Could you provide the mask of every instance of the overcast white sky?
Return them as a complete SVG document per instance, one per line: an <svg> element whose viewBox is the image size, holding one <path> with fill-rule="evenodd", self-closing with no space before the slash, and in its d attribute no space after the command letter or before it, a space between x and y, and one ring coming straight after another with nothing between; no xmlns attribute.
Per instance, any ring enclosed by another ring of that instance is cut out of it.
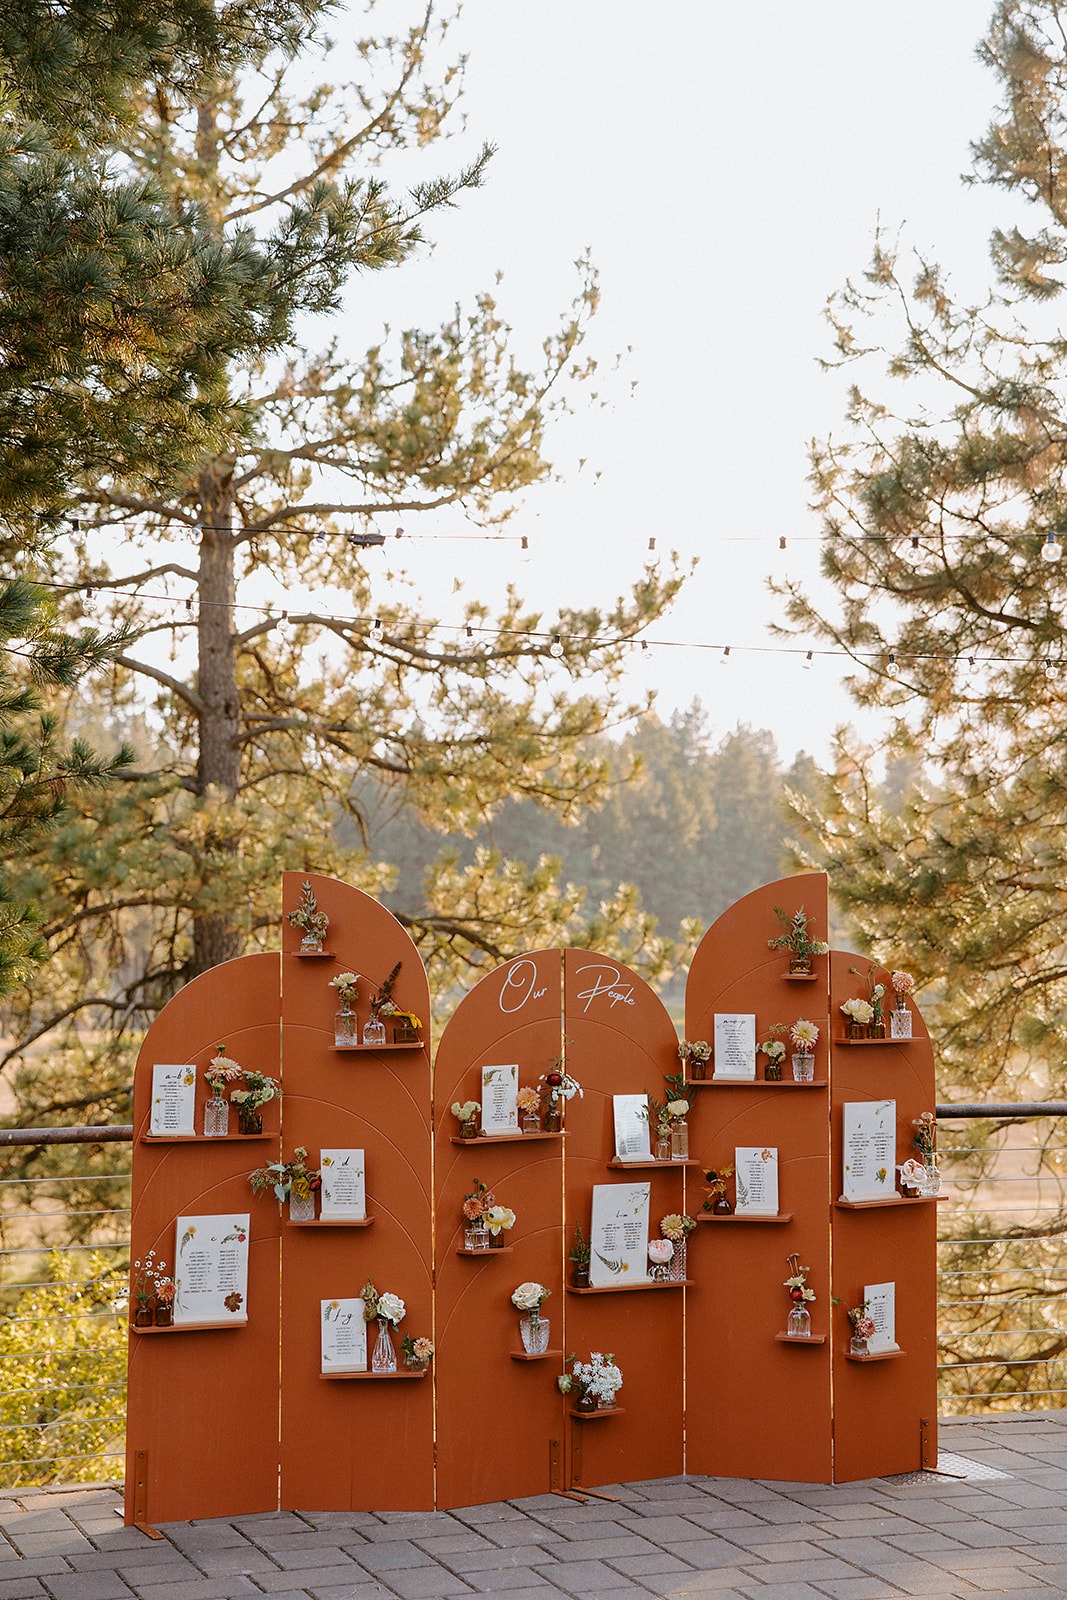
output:
<svg viewBox="0 0 1067 1600"><path fill-rule="evenodd" d="M499 300L522 348L534 349L573 293L575 258L588 246L601 275L603 302L591 339L603 360L631 346L626 368L601 387L613 400L607 411L579 409L548 443L562 481L532 492L511 529L530 534L535 561L519 567L513 546L415 545L411 566L432 610L448 619L453 574L490 602L509 578L542 605L608 603L641 570L649 537L701 562L672 616L649 637L716 646L715 652L657 647L637 681L658 684L663 714L700 695L719 734L741 721L772 729L787 760L798 747L824 758L832 726L849 715L841 662L801 672L798 657L749 654L745 648L771 645L765 628L775 609L763 581L771 570L815 577L817 523L807 508L807 444L840 428L844 379L821 371L816 358L830 351L821 311L828 294L867 263L877 222L941 261L965 285L986 282L987 236L999 202L959 180L993 107L995 83L973 58L992 0L769 0L760 7L715 0L468 0L455 39L469 54L465 133L420 158L419 171L453 168L485 138L499 147L485 188L430 227L437 246L423 261L357 284L347 327L357 350L378 337L381 322L434 324L504 271ZM383 18L411 16L412 0L380 0Z"/></svg>

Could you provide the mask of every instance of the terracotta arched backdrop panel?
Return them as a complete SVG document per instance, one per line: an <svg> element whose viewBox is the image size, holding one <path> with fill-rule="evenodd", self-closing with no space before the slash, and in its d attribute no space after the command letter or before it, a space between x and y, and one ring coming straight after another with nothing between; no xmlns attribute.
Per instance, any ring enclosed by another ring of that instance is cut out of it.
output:
<svg viewBox="0 0 1067 1600"><path fill-rule="evenodd" d="M524 1136L458 1141L459 1126L449 1108L456 1101L480 1100L483 1066L518 1064L518 1084L535 1086L561 1052L561 959L559 950L542 950L516 959L491 972L460 1003L442 1035L435 1062L436 1165L438 1505L449 1507L540 1493L562 1484L563 1407L556 1383L564 1348L562 1136ZM479 1179L517 1216L504 1250L462 1256L462 1203ZM551 1324L549 1357L522 1361L517 1312L510 1303L511 1292L523 1281L540 1282L552 1291L543 1309Z"/></svg>
<svg viewBox="0 0 1067 1600"><path fill-rule="evenodd" d="M192 981L164 1007L146 1035L135 1069L131 1257L142 1262L151 1249L173 1269L177 1216L249 1211L248 1324L218 1330L177 1328L130 1334L127 1433L126 1520L156 1522L275 1510L277 1505L278 1441L276 1394L278 1366L278 1209L252 1205L247 1172L274 1157L278 1147L278 1102L264 1107L264 1139L202 1138L203 1108L210 1092L201 1075L220 1043L243 1067L279 1075L279 955L257 954L223 964ZM194 1065L198 1076L195 1140L145 1142L149 1124L153 1064Z"/></svg>
<svg viewBox="0 0 1067 1600"><path fill-rule="evenodd" d="M866 975L872 963L865 958L834 951L830 959L833 1048L831 1132L832 1141L834 1286L842 1305L834 1309L835 1332L833 1348L835 1477L840 1482L937 1465L936 1324L936 1202L914 1200L853 1210L841 1207L843 1104L850 1102L893 1098L897 1109L897 1165L913 1156L913 1119L936 1106L933 1054L927 1029L915 1006L911 1006L913 1039L845 1045L841 1004L851 996L866 997ZM846 1360L848 1333L846 1308L858 1305L865 1284L895 1282L896 1339L904 1355L870 1364ZM892 1001L888 970L874 972Z"/></svg>
<svg viewBox="0 0 1067 1600"><path fill-rule="evenodd" d="M282 1225L281 1504L284 1509L357 1510L430 1509L434 1503L432 1378L320 1378L320 1304L323 1299L355 1297L367 1280L402 1297L408 1311L399 1333L432 1335L432 1219L429 994L424 964L405 930L380 903L338 880L309 875L318 906L330 917L325 959L298 955L301 933L283 921L282 989L284 1085L282 1128L285 1159L301 1144L316 1167L323 1146L365 1150L368 1227ZM423 1044L336 1050L333 1018L339 1005L329 980L348 970L360 977L356 1005L360 1026L368 1019L370 999L398 960L402 964L392 993L398 1005L421 1019ZM284 910L295 909L306 874L286 873L283 885ZM259 1198L256 1211L277 1212L273 1199Z"/></svg>
<svg viewBox="0 0 1067 1600"><path fill-rule="evenodd" d="M826 940L829 880L822 874L806 874L767 885L740 900L713 924L695 952L686 990L686 1038L713 1041L715 1013L756 1014L756 1041L767 1039L771 1025L804 1017L819 1025L814 1085L707 1083L692 1090L691 1148L710 1167L733 1165L735 1147L773 1146L779 1152L779 1207L790 1222L702 1221L697 1228L702 1293L693 1295L688 1332L688 1470L718 1475L826 1482L832 1479L831 1394L831 1343L799 1348L775 1341L787 1322L786 1255L797 1251L817 1297L812 1309L813 1335L829 1336L831 1300L828 1044L828 957L815 958L813 980L788 979L788 952L769 950L768 941L782 931L773 911L777 904L791 917L800 905L814 921L813 936ZM757 1075L762 1081L766 1057L757 1057ZM782 1079L791 1078L787 1056Z"/></svg>
<svg viewBox="0 0 1067 1600"><path fill-rule="evenodd" d="M679 1071L676 1031L660 998L635 972L593 952L567 949L564 956L564 1026L567 1070L581 1083L584 1093L567 1105L565 1146L567 1249L577 1220L588 1236L594 1185L651 1180L650 1235L657 1235L660 1217L686 1211L688 1170L683 1164L614 1168L613 1095L648 1093L661 1102L665 1097L664 1074ZM589 1420L568 1417L569 1480L586 1485L673 1475L683 1471L683 1395L686 1288L678 1286L618 1290L567 1290L566 1350L587 1361L592 1351L613 1352L625 1380L617 1400L623 1414ZM691 1240L691 1273L702 1285L691 1293L694 1304L706 1297L703 1240Z"/></svg>

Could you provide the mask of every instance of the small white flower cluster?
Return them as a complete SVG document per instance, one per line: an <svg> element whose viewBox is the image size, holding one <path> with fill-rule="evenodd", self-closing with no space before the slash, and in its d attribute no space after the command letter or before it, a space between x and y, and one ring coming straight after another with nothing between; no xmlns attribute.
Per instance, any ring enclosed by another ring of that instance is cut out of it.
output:
<svg viewBox="0 0 1067 1600"><path fill-rule="evenodd" d="M594 1396L600 1405L611 1406L618 1391L622 1387L623 1379L621 1371L614 1362L614 1356L610 1353L605 1354L593 1351L589 1363L575 1362L572 1371L573 1382L586 1394Z"/></svg>

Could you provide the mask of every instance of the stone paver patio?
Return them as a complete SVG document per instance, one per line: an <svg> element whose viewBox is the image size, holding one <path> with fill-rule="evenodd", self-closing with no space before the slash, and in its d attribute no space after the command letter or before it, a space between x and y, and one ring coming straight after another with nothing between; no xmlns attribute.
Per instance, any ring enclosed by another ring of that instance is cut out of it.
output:
<svg viewBox="0 0 1067 1600"><path fill-rule="evenodd" d="M114 1485L0 1492L0 1600L220 1600L265 1594L276 1600L445 1600L456 1595L502 1596L507 1600L641 1600L884 1600L897 1596L950 1597L981 1595L1036 1600L1067 1593L1067 1411L941 1423L940 1473L830 1487L695 1477L603 1486L617 1501L575 1500L549 1495L437 1513L285 1513L163 1525L158 1542L120 1523L121 1496Z"/></svg>

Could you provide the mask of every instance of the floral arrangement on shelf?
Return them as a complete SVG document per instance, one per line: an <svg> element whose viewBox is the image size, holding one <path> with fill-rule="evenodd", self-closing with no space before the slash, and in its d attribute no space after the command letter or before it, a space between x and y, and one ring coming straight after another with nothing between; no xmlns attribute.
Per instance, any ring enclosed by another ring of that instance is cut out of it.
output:
<svg viewBox="0 0 1067 1600"><path fill-rule="evenodd" d="M789 1274L783 1285L789 1290L790 1308L786 1333L793 1337L810 1337L810 1314L807 1309L808 1304L815 1301L816 1295L806 1282L810 1267L800 1265L798 1254L792 1253L787 1258Z"/></svg>
<svg viewBox="0 0 1067 1600"><path fill-rule="evenodd" d="M901 1010L905 1009L907 996L913 992L915 985L915 978L909 973L902 970L893 970L890 976L890 981L895 995L896 1009Z"/></svg>
<svg viewBox="0 0 1067 1600"><path fill-rule="evenodd" d="M685 1240L696 1227L696 1219L690 1215L670 1213L664 1216L659 1223L660 1231L663 1237L677 1243Z"/></svg>
<svg viewBox="0 0 1067 1600"><path fill-rule="evenodd" d="M926 1181L926 1168L923 1163L913 1158L908 1158L898 1169L902 1186L916 1193L921 1193Z"/></svg>
<svg viewBox="0 0 1067 1600"><path fill-rule="evenodd" d="M707 1067L712 1055L712 1046L705 1040L682 1040L678 1046L678 1055L683 1065L683 1069L692 1080L701 1080L705 1078Z"/></svg>
<svg viewBox="0 0 1067 1600"><path fill-rule="evenodd" d="M545 1286L533 1281L526 1281L518 1286L511 1294L511 1303L535 1325L541 1320L541 1308L552 1292Z"/></svg>
<svg viewBox="0 0 1067 1600"><path fill-rule="evenodd" d="M301 930L304 935L300 949L307 951L320 951L329 925L329 915L317 909L317 900L311 888L310 881L306 879L302 886L300 900L296 909L288 913L287 919L290 925Z"/></svg>
<svg viewBox="0 0 1067 1600"><path fill-rule="evenodd" d="M872 1037L885 1037L885 1026L883 1016L883 1002L885 994L885 984L875 981L876 967L872 964L864 975L857 967L850 967L850 973L865 977L867 989L867 999L872 1014L869 1022Z"/></svg>
<svg viewBox="0 0 1067 1600"><path fill-rule="evenodd" d="M727 1195L727 1183L734 1175L734 1167L730 1165L720 1168L705 1167L704 1172L705 1182L709 1185L702 1207L704 1211L720 1215L732 1214L733 1206Z"/></svg>
<svg viewBox="0 0 1067 1600"><path fill-rule="evenodd" d="M671 1120L667 1112L667 1102L661 1102L651 1095L646 1095L647 1104L643 1115L647 1118L650 1128L655 1128L655 1139L660 1142L669 1142Z"/></svg>
<svg viewBox="0 0 1067 1600"><path fill-rule="evenodd" d="M572 1265L572 1287L579 1288L588 1287L591 1257L591 1241L584 1233L580 1222L576 1222L574 1240L568 1257Z"/></svg>
<svg viewBox="0 0 1067 1600"><path fill-rule="evenodd" d="M523 1131L529 1133L541 1131L541 1112L542 1100L537 1088L528 1085L519 1087L516 1096L517 1110Z"/></svg>
<svg viewBox="0 0 1067 1600"><path fill-rule="evenodd" d="M575 1395L578 1408L588 1410L612 1407L624 1378L612 1354L593 1351L589 1363L581 1363L573 1357L567 1358L573 1363L571 1373L562 1375L556 1380L560 1391L566 1395Z"/></svg>
<svg viewBox="0 0 1067 1600"><path fill-rule="evenodd" d="M143 1262L135 1260L131 1277L131 1296L138 1304L134 1318L135 1325L168 1325L172 1319L172 1311L176 1290L175 1282L167 1273L165 1260L155 1260L155 1251L151 1250Z"/></svg>
<svg viewBox="0 0 1067 1600"><path fill-rule="evenodd" d="M472 1138L477 1136L478 1128L478 1120L481 1108L480 1102L471 1100L464 1102L454 1102L450 1108L451 1114L455 1116L460 1125L460 1136L464 1138Z"/></svg>
<svg viewBox="0 0 1067 1600"><path fill-rule="evenodd" d="M777 905L773 912L786 931L772 939L768 940L768 948L773 950L788 949L790 953L790 972L811 973L813 957L826 954L830 948L826 942L811 938L808 931L815 919L806 915L802 905L791 917Z"/></svg>
<svg viewBox="0 0 1067 1600"><path fill-rule="evenodd" d="M406 1367L418 1370L426 1370L434 1354L434 1344L430 1338L423 1336L412 1337L405 1334L401 1341L401 1353Z"/></svg>
<svg viewBox="0 0 1067 1600"><path fill-rule="evenodd" d="M216 1046L216 1054L205 1070L203 1075L210 1087L214 1098L218 1100L223 1099L226 1087L243 1076L243 1070L239 1063L225 1055L225 1047L220 1044Z"/></svg>
<svg viewBox="0 0 1067 1600"><path fill-rule="evenodd" d="M869 1002L861 998L857 997L848 1000L841 1005L840 1010L848 1020L848 1029L849 1037L862 1037L866 1029L872 1021L874 1016L873 1008Z"/></svg>
<svg viewBox="0 0 1067 1600"><path fill-rule="evenodd" d="M321 1187L321 1171L307 1166L308 1149L298 1145L291 1161L271 1162L253 1171L248 1178L256 1195L271 1189L280 1203L293 1196L302 1201L308 1201Z"/></svg>
<svg viewBox="0 0 1067 1600"><path fill-rule="evenodd" d="M244 1087L231 1090L230 1100L237 1107L240 1131L244 1133L262 1133L261 1107L282 1093L277 1080L265 1074L245 1069L244 1074Z"/></svg>
<svg viewBox="0 0 1067 1600"><path fill-rule="evenodd" d="M539 1078L537 1088L544 1110L544 1123L546 1131L559 1131L564 1103L575 1097L584 1098L584 1091L579 1082L564 1069L564 1057L552 1059L549 1070Z"/></svg>
<svg viewBox="0 0 1067 1600"><path fill-rule="evenodd" d="M398 960L389 974L370 1001L370 1020L372 1024L377 1022L382 1015L396 1015L398 1010L392 997L394 984L403 963Z"/></svg>
<svg viewBox="0 0 1067 1600"><path fill-rule="evenodd" d="M488 1208L484 1214L484 1220L492 1238L492 1243L503 1244L503 1234L510 1231L514 1226L516 1219L516 1214L508 1207L494 1204Z"/></svg>
<svg viewBox="0 0 1067 1600"><path fill-rule="evenodd" d="M345 971L329 981L329 986L335 988L342 1009L348 1010L355 1004L359 980L358 975L350 971Z"/></svg>
<svg viewBox="0 0 1067 1600"><path fill-rule="evenodd" d="M388 1291L379 1293L369 1279L359 1293L364 1305L363 1315L366 1322L376 1321L388 1323L395 1330L406 1315L405 1303L400 1297Z"/></svg>
<svg viewBox="0 0 1067 1600"><path fill-rule="evenodd" d="M765 1079L769 1081L780 1081L782 1073L782 1065L786 1052L786 1045L779 1036L786 1032L787 1025L783 1023L775 1023L770 1028L768 1038L757 1044L756 1049L767 1057L767 1064L765 1070Z"/></svg>
<svg viewBox="0 0 1067 1600"><path fill-rule="evenodd" d="M859 1306L847 1309L847 1315L851 1328L850 1354L865 1356L868 1352L868 1340L876 1333L876 1324L868 1313L868 1301L864 1300Z"/></svg>
<svg viewBox="0 0 1067 1600"><path fill-rule="evenodd" d="M926 1165L936 1165L937 1155L937 1134L936 1119L933 1112L926 1111L913 1121L914 1136L913 1143Z"/></svg>
<svg viewBox="0 0 1067 1600"><path fill-rule="evenodd" d="M675 1253L675 1247L673 1241L668 1238L662 1237L649 1240L647 1248L648 1259L652 1265L650 1275L654 1281L666 1281L669 1276L669 1265Z"/></svg>

